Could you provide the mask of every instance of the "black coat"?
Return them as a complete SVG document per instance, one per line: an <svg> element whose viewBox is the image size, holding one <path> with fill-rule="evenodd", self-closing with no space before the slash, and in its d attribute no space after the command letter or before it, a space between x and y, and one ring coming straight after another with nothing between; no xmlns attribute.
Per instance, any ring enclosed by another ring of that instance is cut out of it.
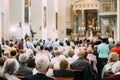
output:
<svg viewBox="0 0 120 80"><path fill-rule="evenodd" d="M84 80L91 80L92 74L92 69L90 64L85 60L81 58L79 58L70 65L71 69L76 69L83 68L84 70Z"/></svg>
<svg viewBox="0 0 120 80"><path fill-rule="evenodd" d="M38 74L26 76L24 79L25 80L54 80L54 79L49 77L44 74L40 73L36 73Z"/></svg>
<svg viewBox="0 0 120 80"><path fill-rule="evenodd" d="M54 73L54 77L73 77L73 72L69 70L54 70L53 73Z"/></svg>
<svg viewBox="0 0 120 80"><path fill-rule="evenodd" d="M16 73L17 75L22 74L26 75L24 76L31 75L32 75L32 69L29 68L29 66L28 68L26 64L21 64L20 67Z"/></svg>

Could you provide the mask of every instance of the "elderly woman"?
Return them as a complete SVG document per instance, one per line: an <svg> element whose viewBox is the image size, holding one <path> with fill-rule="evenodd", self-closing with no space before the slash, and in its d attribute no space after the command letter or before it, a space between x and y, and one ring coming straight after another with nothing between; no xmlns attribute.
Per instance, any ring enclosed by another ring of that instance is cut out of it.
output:
<svg viewBox="0 0 120 80"><path fill-rule="evenodd" d="M114 74L114 75L109 76L104 79L107 80L120 80L120 61L118 61L114 63L112 70Z"/></svg>
<svg viewBox="0 0 120 80"><path fill-rule="evenodd" d="M67 59L62 59L59 64L60 65L60 69L58 70L54 70L54 76L57 77L73 77L73 72L67 69L71 68L70 67L69 63L68 63Z"/></svg>
<svg viewBox="0 0 120 80"><path fill-rule="evenodd" d="M107 63L103 68L101 78L103 79L106 73L108 72L112 72L112 68L114 63L119 60L119 55L115 52L111 52L108 58L108 62Z"/></svg>
<svg viewBox="0 0 120 80"><path fill-rule="evenodd" d="M20 80L18 78L14 76L14 73L18 70L19 66L19 64L17 60L13 58L9 58L11 59L7 59L4 64L3 67L3 72L7 78L9 80Z"/></svg>
<svg viewBox="0 0 120 80"><path fill-rule="evenodd" d="M65 58L65 56L63 54L62 56L59 50L56 50L54 54L55 54L55 57L51 59L51 64L55 70L56 69L59 68L59 64L61 60Z"/></svg>
<svg viewBox="0 0 120 80"><path fill-rule="evenodd" d="M74 51L73 50L69 50L68 53L68 58L67 59L70 64L74 62L76 60L72 57L74 56Z"/></svg>
<svg viewBox="0 0 120 80"><path fill-rule="evenodd" d="M93 70L96 74L98 72L97 68L96 64L97 66L97 61L96 57L93 53L93 51L90 47L88 50L87 58L92 67Z"/></svg>

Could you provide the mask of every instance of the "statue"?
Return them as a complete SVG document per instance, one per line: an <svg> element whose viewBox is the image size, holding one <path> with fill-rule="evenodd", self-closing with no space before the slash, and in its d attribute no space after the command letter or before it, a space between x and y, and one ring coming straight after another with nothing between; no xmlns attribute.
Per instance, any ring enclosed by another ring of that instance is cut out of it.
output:
<svg viewBox="0 0 120 80"><path fill-rule="evenodd" d="M32 29L30 25L30 30L32 38L34 38L34 34L36 34L36 32L32 32L34 31Z"/></svg>

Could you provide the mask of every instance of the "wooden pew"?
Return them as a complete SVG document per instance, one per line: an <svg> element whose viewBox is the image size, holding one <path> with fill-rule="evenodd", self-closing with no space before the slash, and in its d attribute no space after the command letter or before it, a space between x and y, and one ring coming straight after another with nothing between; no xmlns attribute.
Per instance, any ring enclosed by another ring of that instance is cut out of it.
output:
<svg viewBox="0 0 120 80"><path fill-rule="evenodd" d="M73 77L69 77L69 78L64 76L63 78L63 76L59 77L55 77L54 75L55 80L84 80L84 69L82 68L78 68L80 69L72 69L68 70L73 72ZM59 69L54 69L57 70ZM53 72L54 72L54 71L53 70Z"/></svg>
<svg viewBox="0 0 120 80"><path fill-rule="evenodd" d="M74 77L74 80L84 80L84 69L82 68L78 69L72 69L72 71L74 75L73 79Z"/></svg>
<svg viewBox="0 0 120 80"><path fill-rule="evenodd" d="M73 78L63 77L55 77L55 80L73 80Z"/></svg>
<svg viewBox="0 0 120 80"><path fill-rule="evenodd" d="M22 80L24 80L25 76L24 74L15 74L16 77Z"/></svg>

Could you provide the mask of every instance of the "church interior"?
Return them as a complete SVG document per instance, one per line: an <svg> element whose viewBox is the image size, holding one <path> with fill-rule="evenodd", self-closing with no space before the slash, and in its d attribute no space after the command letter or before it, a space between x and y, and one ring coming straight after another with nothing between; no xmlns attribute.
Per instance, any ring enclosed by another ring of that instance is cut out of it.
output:
<svg viewBox="0 0 120 80"><path fill-rule="evenodd" d="M120 80L120 0L0 0L0 80Z"/></svg>

